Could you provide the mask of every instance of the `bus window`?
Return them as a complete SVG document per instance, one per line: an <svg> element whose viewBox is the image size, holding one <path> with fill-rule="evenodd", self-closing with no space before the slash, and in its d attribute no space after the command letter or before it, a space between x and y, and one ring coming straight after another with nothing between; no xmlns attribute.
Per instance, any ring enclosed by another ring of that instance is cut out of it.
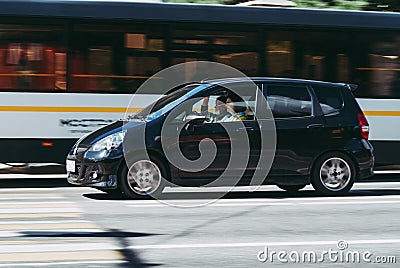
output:
<svg viewBox="0 0 400 268"><path fill-rule="evenodd" d="M240 31L234 32L223 30L214 30L204 29L197 24L189 29L184 28L173 31L173 35L171 47L172 59L172 64L198 60L206 60L225 64L237 69L245 74L249 76L256 76L260 74L259 67L259 57L257 44L258 34L254 32L244 32Z"/></svg>
<svg viewBox="0 0 400 268"><path fill-rule="evenodd" d="M242 52L238 53L232 53L218 54L214 55L214 58L217 62L231 66L239 70L244 73L248 76L255 76L259 75L259 54L255 52Z"/></svg>
<svg viewBox="0 0 400 268"><path fill-rule="evenodd" d="M400 97L400 35L392 34L387 34L361 34L356 37L356 44L358 48L355 54L356 82L360 84L360 89L354 93L359 97L383 97L385 98Z"/></svg>
<svg viewBox="0 0 400 268"><path fill-rule="evenodd" d="M319 80L325 80L335 82L348 82L351 74L350 69L350 45L348 39L348 35L333 31L320 32L314 31L268 31L266 34L266 68L269 76L300 78Z"/></svg>
<svg viewBox="0 0 400 268"><path fill-rule="evenodd" d="M63 29L57 26L21 25L13 24L0 24L0 56L2 59L0 61L0 91L62 91L66 90L66 56L65 47L62 45Z"/></svg>
<svg viewBox="0 0 400 268"><path fill-rule="evenodd" d="M289 33L277 32L267 33L268 40L266 42L266 69L269 76L280 77L295 77L294 68L293 43L291 36L293 36Z"/></svg>
<svg viewBox="0 0 400 268"><path fill-rule="evenodd" d="M94 25L78 24L73 27L72 42L72 46L70 60L70 91L75 92L99 92L134 93L145 80L162 69L164 65L162 61L164 53L164 35L161 27L140 25L131 26L121 25Z"/></svg>

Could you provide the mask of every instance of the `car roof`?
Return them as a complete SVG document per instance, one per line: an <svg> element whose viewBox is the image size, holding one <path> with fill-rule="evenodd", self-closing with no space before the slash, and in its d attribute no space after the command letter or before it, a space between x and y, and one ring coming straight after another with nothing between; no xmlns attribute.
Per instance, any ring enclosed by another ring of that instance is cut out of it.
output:
<svg viewBox="0 0 400 268"><path fill-rule="evenodd" d="M203 84L210 84L221 85L230 83L241 82L249 82L251 81L256 83L264 82L289 83L304 84L315 85L326 86L345 87L351 89L355 89L356 85L344 83L328 82L324 81L312 80L303 79L287 78L264 77L236 77L234 78L226 78L222 79L204 80L200 82Z"/></svg>

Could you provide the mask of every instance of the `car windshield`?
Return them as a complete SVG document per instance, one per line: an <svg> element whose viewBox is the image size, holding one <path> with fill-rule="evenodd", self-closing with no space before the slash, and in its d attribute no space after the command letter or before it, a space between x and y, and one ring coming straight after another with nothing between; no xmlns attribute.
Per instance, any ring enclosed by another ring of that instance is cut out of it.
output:
<svg viewBox="0 0 400 268"><path fill-rule="evenodd" d="M199 86L199 84L191 84L185 86L162 97L146 107L138 113L130 116L129 115L128 119L136 119L151 120L163 114L171 108L178 100L189 92L193 89Z"/></svg>

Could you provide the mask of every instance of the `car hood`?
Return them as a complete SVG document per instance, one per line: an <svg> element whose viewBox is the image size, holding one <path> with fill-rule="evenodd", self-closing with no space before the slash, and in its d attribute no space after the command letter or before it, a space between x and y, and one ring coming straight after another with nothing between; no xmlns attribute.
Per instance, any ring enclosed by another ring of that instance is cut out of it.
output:
<svg viewBox="0 0 400 268"><path fill-rule="evenodd" d="M130 128L138 126L145 124L145 122L141 120L128 120L130 121L123 120L119 120L94 131L82 137L77 143L81 147L89 147L98 141L110 135L118 132L123 130L124 129Z"/></svg>

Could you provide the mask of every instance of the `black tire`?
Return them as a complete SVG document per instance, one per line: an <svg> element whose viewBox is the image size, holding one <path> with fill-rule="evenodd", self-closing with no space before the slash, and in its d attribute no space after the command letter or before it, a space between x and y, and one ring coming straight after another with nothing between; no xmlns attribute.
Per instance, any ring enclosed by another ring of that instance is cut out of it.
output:
<svg viewBox="0 0 400 268"><path fill-rule="evenodd" d="M354 163L350 157L343 153L339 152L330 152L318 158L313 167L311 177L311 181L313 186L315 190L324 195L341 195L347 193L352 187L355 181L357 175L356 170Z"/></svg>
<svg viewBox="0 0 400 268"><path fill-rule="evenodd" d="M128 161L130 167L128 168L127 164L123 163L118 180L118 189L127 197L133 199L143 199L156 198L160 196L166 184L166 180L168 179L168 173L163 162L155 158L150 159L140 158L135 158ZM143 184L139 185L138 179Z"/></svg>
<svg viewBox="0 0 400 268"><path fill-rule="evenodd" d="M291 193L294 193L298 191L306 186L306 184L302 184L304 185L277 185L279 188Z"/></svg>

